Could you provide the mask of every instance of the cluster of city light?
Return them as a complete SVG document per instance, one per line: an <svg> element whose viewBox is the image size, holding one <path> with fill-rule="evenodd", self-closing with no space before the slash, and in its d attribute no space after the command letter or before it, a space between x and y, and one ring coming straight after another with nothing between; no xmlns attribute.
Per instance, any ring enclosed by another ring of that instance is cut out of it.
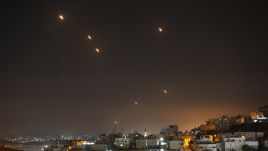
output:
<svg viewBox="0 0 268 151"><path fill-rule="evenodd" d="M48 141L46 139L39 137L32 137L26 136L28 137L24 137L12 138L5 138L3 139L10 142L23 143L23 144L26 143L32 143L39 142L43 142Z"/></svg>

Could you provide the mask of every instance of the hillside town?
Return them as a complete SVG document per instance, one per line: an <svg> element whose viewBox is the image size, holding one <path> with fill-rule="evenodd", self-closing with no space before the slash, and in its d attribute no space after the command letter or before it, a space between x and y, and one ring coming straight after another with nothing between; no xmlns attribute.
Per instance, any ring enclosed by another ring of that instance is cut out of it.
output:
<svg viewBox="0 0 268 151"><path fill-rule="evenodd" d="M114 123L114 128L112 132L108 134L104 134L94 137L81 137L77 138L67 137L48 139L35 138L31 141L25 142L24 138L16 139L8 139L6 138L4 142L21 142L26 143L41 142L44 144L43 149L45 151L98 151L103 150L107 151L116 150L175 150L182 151L184 150L201 151L264 151L268 150L268 106L262 106L264 107L259 107L257 111L249 113L248 115L240 115L232 116L224 115L218 118L209 119L203 124L188 131L183 132L179 130L179 126L176 124L170 125L161 129L159 134L147 134L146 128L141 132L134 131L128 134L123 134L117 130L117 122ZM0 148L1 151L8 150L13 150L4 144Z"/></svg>

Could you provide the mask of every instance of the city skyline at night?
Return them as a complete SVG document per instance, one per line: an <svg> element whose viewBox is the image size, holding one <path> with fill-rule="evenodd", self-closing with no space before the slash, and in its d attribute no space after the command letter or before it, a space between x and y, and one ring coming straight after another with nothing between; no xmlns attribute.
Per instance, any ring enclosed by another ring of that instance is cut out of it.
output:
<svg viewBox="0 0 268 151"><path fill-rule="evenodd" d="M190 130L203 124L206 120L224 115L234 116L239 115L247 115L262 106L267 104L268 95L267 70L267 55L268 12L262 1L251 2L247 1L147 1L125 1L121 0L111 1L100 0L52 1L47 0L37 1L4 2L1 11L2 24L0 54L1 65L0 106L0 133L29 133L74 134L89 133L96 134L112 132L115 120L121 128L128 133L133 130L142 131L146 128L149 133L157 133L162 128L171 124L177 124L180 130Z"/></svg>

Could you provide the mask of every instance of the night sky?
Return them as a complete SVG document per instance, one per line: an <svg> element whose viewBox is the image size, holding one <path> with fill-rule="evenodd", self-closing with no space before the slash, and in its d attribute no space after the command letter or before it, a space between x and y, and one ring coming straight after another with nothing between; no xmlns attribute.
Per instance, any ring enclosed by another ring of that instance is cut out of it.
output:
<svg viewBox="0 0 268 151"><path fill-rule="evenodd" d="M18 0L1 2L1 28L0 63L1 70L0 79L0 117L1 121L0 132L44 132L69 134L111 132L115 119L126 133L132 129L142 131L146 125L149 132L158 132L160 128L176 122L182 130L188 130L205 122L207 119L225 114L231 115L246 114L267 103L268 97L268 41L268 11L264 1L184 1L166 0L160 1L150 0L106 0ZM64 15L64 20L59 20L59 15ZM92 41L87 38L88 34L92 36ZM164 32L157 31L160 26ZM100 52L96 53L95 48L99 48ZM162 91L167 90L167 95Z"/></svg>

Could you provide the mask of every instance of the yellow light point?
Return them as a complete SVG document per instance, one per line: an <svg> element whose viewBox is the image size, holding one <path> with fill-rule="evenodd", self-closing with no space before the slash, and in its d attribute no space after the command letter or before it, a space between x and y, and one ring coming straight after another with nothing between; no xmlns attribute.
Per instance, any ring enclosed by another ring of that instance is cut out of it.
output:
<svg viewBox="0 0 268 151"><path fill-rule="evenodd" d="M188 148L190 144L191 138L192 137L187 136L189 137L184 138L183 145L184 148Z"/></svg>
<svg viewBox="0 0 268 151"><path fill-rule="evenodd" d="M163 28L159 27L158 26L158 31L161 32L163 32Z"/></svg>
<svg viewBox="0 0 268 151"><path fill-rule="evenodd" d="M59 18L62 22L64 20L64 16L63 15L59 15Z"/></svg>
<svg viewBox="0 0 268 151"><path fill-rule="evenodd" d="M96 53L100 53L100 49L98 48L95 49Z"/></svg>
<svg viewBox="0 0 268 151"><path fill-rule="evenodd" d="M87 36L89 40L92 40L92 36L90 35Z"/></svg>

